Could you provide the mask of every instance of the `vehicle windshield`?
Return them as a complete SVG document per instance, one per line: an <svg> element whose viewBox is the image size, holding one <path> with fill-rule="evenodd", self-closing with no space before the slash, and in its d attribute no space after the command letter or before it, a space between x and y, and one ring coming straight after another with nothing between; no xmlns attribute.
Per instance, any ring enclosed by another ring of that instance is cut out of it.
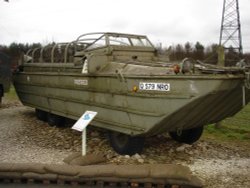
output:
<svg viewBox="0 0 250 188"><path fill-rule="evenodd" d="M98 34L92 33L94 34L90 34L82 35L82 36L78 38L78 42L85 42L87 45L87 50L98 48L111 45L114 46L118 46L145 47L149 47L153 48L153 46L146 36L132 35L121 34L107 33L102 33L104 34L96 33Z"/></svg>

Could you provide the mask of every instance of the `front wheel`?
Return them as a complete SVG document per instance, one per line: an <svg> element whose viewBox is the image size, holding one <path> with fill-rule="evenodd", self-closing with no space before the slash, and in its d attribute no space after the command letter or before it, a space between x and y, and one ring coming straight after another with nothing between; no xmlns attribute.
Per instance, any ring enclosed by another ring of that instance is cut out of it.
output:
<svg viewBox="0 0 250 188"><path fill-rule="evenodd" d="M65 118L61 116L50 113L49 112L47 119L48 117L47 121L48 119L48 123L50 126L54 126L63 127L65 124Z"/></svg>
<svg viewBox="0 0 250 188"><path fill-rule="evenodd" d="M47 112L39 109L35 109L35 111L37 119L41 120L42 121L47 121Z"/></svg>
<svg viewBox="0 0 250 188"><path fill-rule="evenodd" d="M169 134L175 141L188 144L191 144L197 141L198 141L201 136L203 132L203 125L202 127L198 127L190 129L174 132L169 132Z"/></svg>
<svg viewBox="0 0 250 188"><path fill-rule="evenodd" d="M124 134L116 132L110 132L109 135L110 143L114 150L118 153L122 155L133 155L137 153L141 153L143 149L144 145L145 138L143 137L134 137Z"/></svg>

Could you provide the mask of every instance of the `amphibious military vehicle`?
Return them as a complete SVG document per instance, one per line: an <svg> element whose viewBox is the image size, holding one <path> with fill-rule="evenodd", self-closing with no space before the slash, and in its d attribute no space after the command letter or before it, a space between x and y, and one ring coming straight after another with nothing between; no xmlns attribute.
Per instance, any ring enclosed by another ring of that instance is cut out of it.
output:
<svg viewBox="0 0 250 188"><path fill-rule="evenodd" d="M4 95L4 93L9 91L11 82L11 67L10 58L5 54L1 52L0 53L0 104L1 106L2 98Z"/></svg>
<svg viewBox="0 0 250 188"><path fill-rule="evenodd" d="M249 91L245 86L249 86L249 74L247 78L246 68L220 67L186 59L179 63L169 62L167 58L160 55L146 36L129 34L113 33L92 33L79 36L74 42L55 44L28 51L23 62L14 78L14 83L18 96L24 105L34 107L38 118L47 121L53 125L59 125L63 123L64 118L78 119L86 110L96 111L98 114L92 123L92 125L109 131L111 144L116 151L121 154L132 154L142 151L145 137L169 132L171 137L177 141L191 144L199 139L202 133L204 125L217 122L238 112L249 100Z"/></svg>

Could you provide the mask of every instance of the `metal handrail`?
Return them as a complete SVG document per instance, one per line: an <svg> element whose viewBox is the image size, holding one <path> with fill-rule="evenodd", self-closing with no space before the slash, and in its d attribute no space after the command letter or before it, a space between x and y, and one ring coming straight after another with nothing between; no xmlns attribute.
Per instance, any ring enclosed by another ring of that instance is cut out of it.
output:
<svg viewBox="0 0 250 188"><path fill-rule="evenodd" d="M136 35L120 33L96 32L92 32L94 33L88 33L80 35L75 41L64 43L49 44L41 48L37 48L28 50L27 55L31 55L33 64L35 60L36 61L35 57L35 53L40 49L38 56L38 62L44 62L44 56L47 48L52 48L47 52L51 55L47 58L50 58L50 63L55 63L56 59L55 58L56 51L55 50L61 46L63 51L62 54L63 54L62 61L63 63L67 63L67 61L69 57L69 50L71 45L72 45L74 52L79 51L79 49L77 48L80 43L82 52L95 43L99 40L103 38L105 41L104 47L109 45L109 37L107 36L115 36L120 35L118 36L137 37L143 37L147 38L146 36L142 35ZM91 36L87 38L83 38L87 36ZM96 37L92 35L94 35L99 35ZM149 40L147 41L151 43Z"/></svg>
<svg viewBox="0 0 250 188"><path fill-rule="evenodd" d="M35 48L32 52L32 63L34 63L34 56L36 51L40 49L41 48Z"/></svg>

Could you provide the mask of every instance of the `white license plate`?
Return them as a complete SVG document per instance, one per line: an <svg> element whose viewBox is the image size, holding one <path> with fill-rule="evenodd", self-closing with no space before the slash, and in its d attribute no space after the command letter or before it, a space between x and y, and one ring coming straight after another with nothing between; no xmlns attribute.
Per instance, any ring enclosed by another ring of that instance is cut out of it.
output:
<svg viewBox="0 0 250 188"><path fill-rule="evenodd" d="M139 89L142 90L158 91L170 91L170 83L152 83L140 82L139 85Z"/></svg>

